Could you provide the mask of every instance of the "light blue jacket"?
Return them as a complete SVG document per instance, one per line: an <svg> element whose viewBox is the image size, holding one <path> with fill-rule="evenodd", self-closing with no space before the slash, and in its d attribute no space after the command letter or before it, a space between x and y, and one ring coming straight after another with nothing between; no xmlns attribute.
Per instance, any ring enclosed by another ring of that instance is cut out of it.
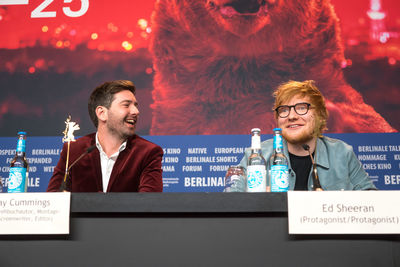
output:
<svg viewBox="0 0 400 267"><path fill-rule="evenodd" d="M318 138L315 153L315 162L317 166L317 170L321 186L325 190L361 190L376 189L376 188L362 167L361 162L357 159L352 147L344 142L340 140L327 137ZM273 139L269 139L261 143L261 149L263 157L267 160L267 170L271 168L269 160L273 151ZM296 176L295 172L291 169L287 145L286 141L283 139L283 150L289 162L289 190L293 190L295 186ZM239 165L246 169L251 150L250 148L246 148L244 156ZM308 190L312 190L313 187L312 172L310 172L308 183ZM267 172L267 180L269 177L269 173Z"/></svg>

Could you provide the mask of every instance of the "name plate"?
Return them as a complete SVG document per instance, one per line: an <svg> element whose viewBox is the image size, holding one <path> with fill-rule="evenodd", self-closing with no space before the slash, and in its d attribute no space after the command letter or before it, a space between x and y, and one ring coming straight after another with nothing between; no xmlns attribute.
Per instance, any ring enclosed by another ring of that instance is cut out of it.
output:
<svg viewBox="0 0 400 267"><path fill-rule="evenodd" d="M289 234L400 234L400 191L327 191L319 192L297 191L288 191L288 206Z"/></svg>
<svg viewBox="0 0 400 267"><path fill-rule="evenodd" d="M64 193L7 193L0 194L0 234L69 234L69 227L70 205L71 194L68 192Z"/></svg>

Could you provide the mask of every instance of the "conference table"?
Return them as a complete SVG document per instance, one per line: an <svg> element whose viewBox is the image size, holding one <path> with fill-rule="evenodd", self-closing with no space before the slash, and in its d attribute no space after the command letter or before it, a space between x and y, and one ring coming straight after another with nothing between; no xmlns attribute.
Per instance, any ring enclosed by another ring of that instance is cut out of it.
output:
<svg viewBox="0 0 400 267"><path fill-rule="evenodd" d="M0 266L325 266L400 266L400 235L326 235L288 235L287 193L99 193L71 193L71 206L70 235L0 235Z"/></svg>

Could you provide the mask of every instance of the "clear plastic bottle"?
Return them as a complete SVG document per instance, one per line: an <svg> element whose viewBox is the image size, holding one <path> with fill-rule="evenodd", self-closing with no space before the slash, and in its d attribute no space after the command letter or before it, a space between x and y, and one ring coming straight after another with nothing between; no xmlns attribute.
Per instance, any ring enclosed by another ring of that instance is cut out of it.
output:
<svg viewBox="0 0 400 267"><path fill-rule="evenodd" d="M251 130L252 135L251 144L251 154L248 161L247 172L247 185L246 192L268 192L266 174L266 162L264 158L261 153L261 144L260 129L256 128Z"/></svg>
<svg viewBox="0 0 400 267"><path fill-rule="evenodd" d="M8 181L8 192L11 193L27 192L28 178L28 171L29 167L28 163L26 159L25 147L26 141L26 132L18 132L18 139L16 153L14 157L11 162Z"/></svg>
<svg viewBox="0 0 400 267"><path fill-rule="evenodd" d="M271 192L287 192L289 189L288 161L287 157L283 153L283 145L281 132L281 128L276 128L272 130L274 131L273 146L274 151L270 159L270 164L271 168L270 170L271 188Z"/></svg>

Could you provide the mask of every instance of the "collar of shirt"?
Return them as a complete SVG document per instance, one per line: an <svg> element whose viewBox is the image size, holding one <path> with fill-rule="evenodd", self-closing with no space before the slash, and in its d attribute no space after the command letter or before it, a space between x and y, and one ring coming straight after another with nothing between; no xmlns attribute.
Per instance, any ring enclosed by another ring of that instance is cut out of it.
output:
<svg viewBox="0 0 400 267"><path fill-rule="evenodd" d="M100 153L100 159L102 175L103 191L104 192L106 192L112 171L114 165L118 157L119 153L125 149L126 147L127 141L123 142L116 153L112 154L109 158L107 155L104 151L98 139L98 133L96 133L96 146L98 149Z"/></svg>

